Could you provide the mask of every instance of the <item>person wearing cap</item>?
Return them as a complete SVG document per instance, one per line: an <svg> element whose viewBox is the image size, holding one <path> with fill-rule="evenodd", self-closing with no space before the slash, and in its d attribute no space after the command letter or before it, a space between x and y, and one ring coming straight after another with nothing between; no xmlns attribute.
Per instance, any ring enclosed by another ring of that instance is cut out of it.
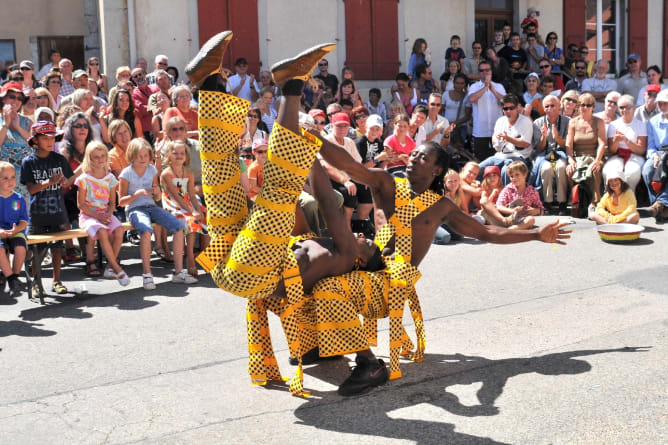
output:
<svg viewBox="0 0 668 445"><path fill-rule="evenodd" d="M660 67L656 65L652 65L647 68L646 73L647 77L648 85L655 85L659 86L661 91L668 88L668 85L663 83L662 71ZM647 87L644 87L640 89L636 98L636 106L642 105L644 98L644 93Z"/></svg>
<svg viewBox="0 0 668 445"><path fill-rule="evenodd" d="M624 179L625 175L623 171L619 170L610 170L606 182L606 191L593 212L589 215L589 219L593 221L598 225L622 223L637 224L640 218L637 208L637 204L634 189Z"/></svg>
<svg viewBox="0 0 668 445"><path fill-rule="evenodd" d="M74 92L75 89L73 85L73 65L70 59L64 58L60 60L59 65L58 65L61 73L62 79L62 83L59 95L60 94L63 98L67 96Z"/></svg>
<svg viewBox="0 0 668 445"><path fill-rule="evenodd" d="M644 102L642 105L636 106L634 117L646 124L648 123L651 118L659 113L656 101L658 93L661 91L661 87L658 85L651 84L653 85L647 85L643 92Z"/></svg>
<svg viewBox="0 0 668 445"><path fill-rule="evenodd" d="M268 142L264 139L258 139L253 141L252 149L255 159L248 168L247 175L248 176L250 192L248 194L249 198L254 201L262 188L263 180L263 166L267 159Z"/></svg>
<svg viewBox="0 0 668 445"><path fill-rule="evenodd" d="M344 211L348 224L350 224L353 212L358 204L357 191L358 193L358 185L353 182L348 174L340 170L333 167L319 157L321 165L331 180L334 189L342 194L344 198ZM350 128L350 120L348 116L345 112L340 112L331 117L332 127L332 132L325 138L329 141L345 149L356 161L361 163L362 159L353 139L349 138L347 135ZM365 204L371 203L369 199Z"/></svg>
<svg viewBox="0 0 668 445"><path fill-rule="evenodd" d="M545 115L540 117L533 122L533 133L532 142L534 149L533 167L528 181L538 190L542 190L546 211L552 214L567 215L567 201L568 177L566 173L567 161L566 140L570 118L560 114L560 102L557 97L549 95L542 100L542 107L545 111ZM555 202L553 183L555 176L557 193Z"/></svg>
<svg viewBox="0 0 668 445"><path fill-rule="evenodd" d="M22 73L24 77L23 86L24 89L32 88L33 89L44 86L42 82L38 80L35 76L34 70L34 66L33 62L28 60L23 60L20 64L19 68Z"/></svg>
<svg viewBox="0 0 668 445"><path fill-rule="evenodd" d="M146 75L146 83L149 85L153 85L157 83L157 75L159 70L163 70L166 71L169 65L168 62L168 56L161 54L154 57L154 71ZM145 74L147 70L146 64L142 65L144 66L136 65L135 68L140 68L144 70ZM173 86L175 82L174 78L168 73L170 81L170 85Z"/></svg>
<svg viewBox="0 0 668 445"><path fill-rule="evenodd" d="M7 82L0 90L0 102L1 106L0 125L0 158L11 163L16 168L17 180L19 183L18 190L28 202L30 196L27 189L21 182L21 165L22 159L32 152L27 141L30 137L30 130L31 120L27 117L19 114L19 110L25 99L23 92L22 85L17 82Z"/></svg>
<svg viewBox="0 0 668 445"><path fill-rule="evenodd" d="M320 109L316 108L312 108L308 113L314 120L314 124L318 132L321 132L327 123L327 117L324 111Z"/></svg>
<svg viewBox="0 0 668 445"><path fill-rule="evenodd" d="M647 75L641 70L641 59L639 55L634 52L627 57L627 64L628 72L617 80L618 91L621 95L628 94L634 97L634 101L637 98L641 89L648 84Z"/></svg>
<svg viewBox="0 0 668 445"><path fill-rule="evenodd" d="M81 69L73 71L72 78L72 84L75 90L78 89L88 89L88 76L87 72Z"/></svg>
<svg viewBox="0 0 668 445"><path fill-rule="evenodd" d="M524 111L524 115L531 117L532 111L538 116L545 114L541 104L543 96L539 89L541 81L539 76L536 72L531 72L525 77L524 82L526 90L523 94L523 99L525 104Z"/></svg>
<svg viewBox="0 0 668 445"><path fill-rule="evenodd" d="M253 74L247 75L248 63L246 59L242 57L236 60L234 66L236 73L228 78L227 87L227 91L236 96L252 102L256 101L259 95L254 75Z"/></svg>
<svg viewBox="0 0 668 445"><path fill-rule="evenodd" d="M80 165L75 174L64 156L53 150L56 141L62 139L62 133L57 132L54 124L46 121L38 121L31 128L31 136L28 143L34 148L34 152L22 160L22 173L21 182L27 187L30 194L30 235L54 233L64 230L68 220L68 215L65 204L63 191L71 187L74 181L81 171ZM60 272L63 255L63 241L51 245L53 276L52 290L58 294L68 293L67 289L60 280ZM39 297L41 291L39 286L33 286L33 294Z"/></svg>
<svg viewBox="0 0 668 445"><path fill-rule="evenodd" d="M668 155L668 90L662 90L657 97L657 104L661 113L651 118L647 126L648 139L647 146L647 159L643 165L642 174L643 179L647 187L651 205L650 208L650 214L657 219L657 222L662 221L664 217L664 207L668 205L668 187L664 185L653 183L653 179L656 171L661 168L665 168L666 159Z"/></svg>

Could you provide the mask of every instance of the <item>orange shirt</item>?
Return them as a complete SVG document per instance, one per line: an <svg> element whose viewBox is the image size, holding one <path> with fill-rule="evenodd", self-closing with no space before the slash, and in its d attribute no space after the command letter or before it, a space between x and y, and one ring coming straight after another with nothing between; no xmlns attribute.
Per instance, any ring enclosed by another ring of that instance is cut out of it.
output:
<svg viewBox="0 0 668 445"><path fill-rule="evenodd" d="M182 118L186 121L186 125L187 131L198 131L198 113L191 109L185 114L180 111L177 107L169 107L165 112L162 120L163 124L163 127L166 127L167 122L174 116L178 116ZM190 137L194 139L198 139L198 137Z"/></svg>
<svg viewBox="0 0 668 445"><path fill-rule="evenodd" d="M251 179L255 179L258 187L262 186L263 177L262 168L263 166L256 161L253 161L249 167L247 172L249 180ZM256 196L256 193L250 191L249 196L251 199Z"/></svg>
<svg viewBox="0 0 668 445"><path fill-rule="evenodd" d="M115 146L109 153L108 156L110 169L113 173L113 171L121 171L130 165L126 158L126 153Z"/></svg>

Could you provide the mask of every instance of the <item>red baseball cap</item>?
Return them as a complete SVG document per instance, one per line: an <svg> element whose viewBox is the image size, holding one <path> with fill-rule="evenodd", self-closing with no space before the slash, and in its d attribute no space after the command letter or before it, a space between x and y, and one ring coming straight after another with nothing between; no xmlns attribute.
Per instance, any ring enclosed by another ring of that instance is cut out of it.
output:
<svg viewBox="0 0 668 445"><path fill-rule="evenodd" d="M484 169L483 178L486 177L491 174L495 174L499 176L500 176L501 173L499 168L500 167L496 166L491 165L493 166L488 166Z"/></svg>
<svg viewBox="0 0 668 445"><path fill-rule="evenodd" d="M650 84L646 86L646 91L649 92L654 92L658 93L661 91L661 87L660 85Z"/></svg>
<svg viewBox="0 0 668 445"><path fill-rule="evenodd" d="M331 123L335 126L338 124L344 123L350 126L350 120L348 115L344 112L338 112L332 116Z"/></svg>
<svg viewBox="0 0 668 445"><path fill-rule="evenodd" d="M39 135L46 135L50 136L55 137L56 141L60 141L63 137L63 133L57 131L55 126L52 122L46 121L39 121L31 126L31 136L28 141L27 141L29 145L33 146L36 141L35 138Z"/></svg>
<svg viewBox="0 0 668 445"><path fill-rule="evenodd" d="M320 117L323 119L326 119L326 115L324 111L320 109L314 108L315 109L311 109L308 114L313 118Z"/></svg>

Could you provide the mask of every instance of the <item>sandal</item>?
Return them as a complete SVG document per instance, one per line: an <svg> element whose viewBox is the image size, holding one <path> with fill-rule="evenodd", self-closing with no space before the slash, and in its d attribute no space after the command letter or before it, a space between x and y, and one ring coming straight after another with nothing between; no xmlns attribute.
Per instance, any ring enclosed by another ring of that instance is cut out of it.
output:
<svg viewBox="0 0 668 445"><path fill-rule="evenodd" d="M87 262L86 263L86 275L90 277L98 277L102 275L102 273L99 269L95 261L89 261Z"/></svg>
<svg viewBox="0 0 668 445"><path fill-rule="evenodd" d="M64 257L63 256L63 260L66 264L80 261L81 259L81 253L75 248L68 248Z"/></svg>
<svg viewBox="0 0 668 445"><path fill-rule="evenodd" d="M164 250L163 248L158 246L154 248L154 251L162 261L164 261L168 263L173 263L173 257L168 255Z"/></svg>
<svg viewBox="0 0 668 445"><path fill-rule="evenodd" d="M192 267L187 269L189 275L194 276L192 277L197 277L198 273L198 271L197 267Z"/></svg>
<svg viewBox="0 0 668 445"><path fill-rule="evenodd" d="M68 293L68 289L64 286L62 282L58 281L56 281L52 283L52 291L59 295L65 294Z"/></svg>

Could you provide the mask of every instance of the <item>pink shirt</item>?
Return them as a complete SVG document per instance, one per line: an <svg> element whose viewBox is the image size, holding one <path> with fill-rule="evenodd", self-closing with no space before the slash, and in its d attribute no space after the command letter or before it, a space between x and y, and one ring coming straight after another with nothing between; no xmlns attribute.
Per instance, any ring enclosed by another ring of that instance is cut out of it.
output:
<svg viewBox="0 0 668 445"><path fill-rule="evenodd" d="M402 145L399 141L397 137L393 134L385 139L383 143L383 147L390 147L396 155L403 154L409 154L412 152L416 145L412 138L407 135L405 145ZM402 161L390 164L386 164L386 168L388 168L405 165Z"/></svg>
<svg viewBox="0 0 668 445"><path fill-rule="evenodd" d="M515 186L511 183L504 187L499 196L497 202L498 205L506 206L518 198L522 199L525 207L544 209L544 208L541 202L539 194L534 187L527 185L523 193L521 195Z"/></svg>

